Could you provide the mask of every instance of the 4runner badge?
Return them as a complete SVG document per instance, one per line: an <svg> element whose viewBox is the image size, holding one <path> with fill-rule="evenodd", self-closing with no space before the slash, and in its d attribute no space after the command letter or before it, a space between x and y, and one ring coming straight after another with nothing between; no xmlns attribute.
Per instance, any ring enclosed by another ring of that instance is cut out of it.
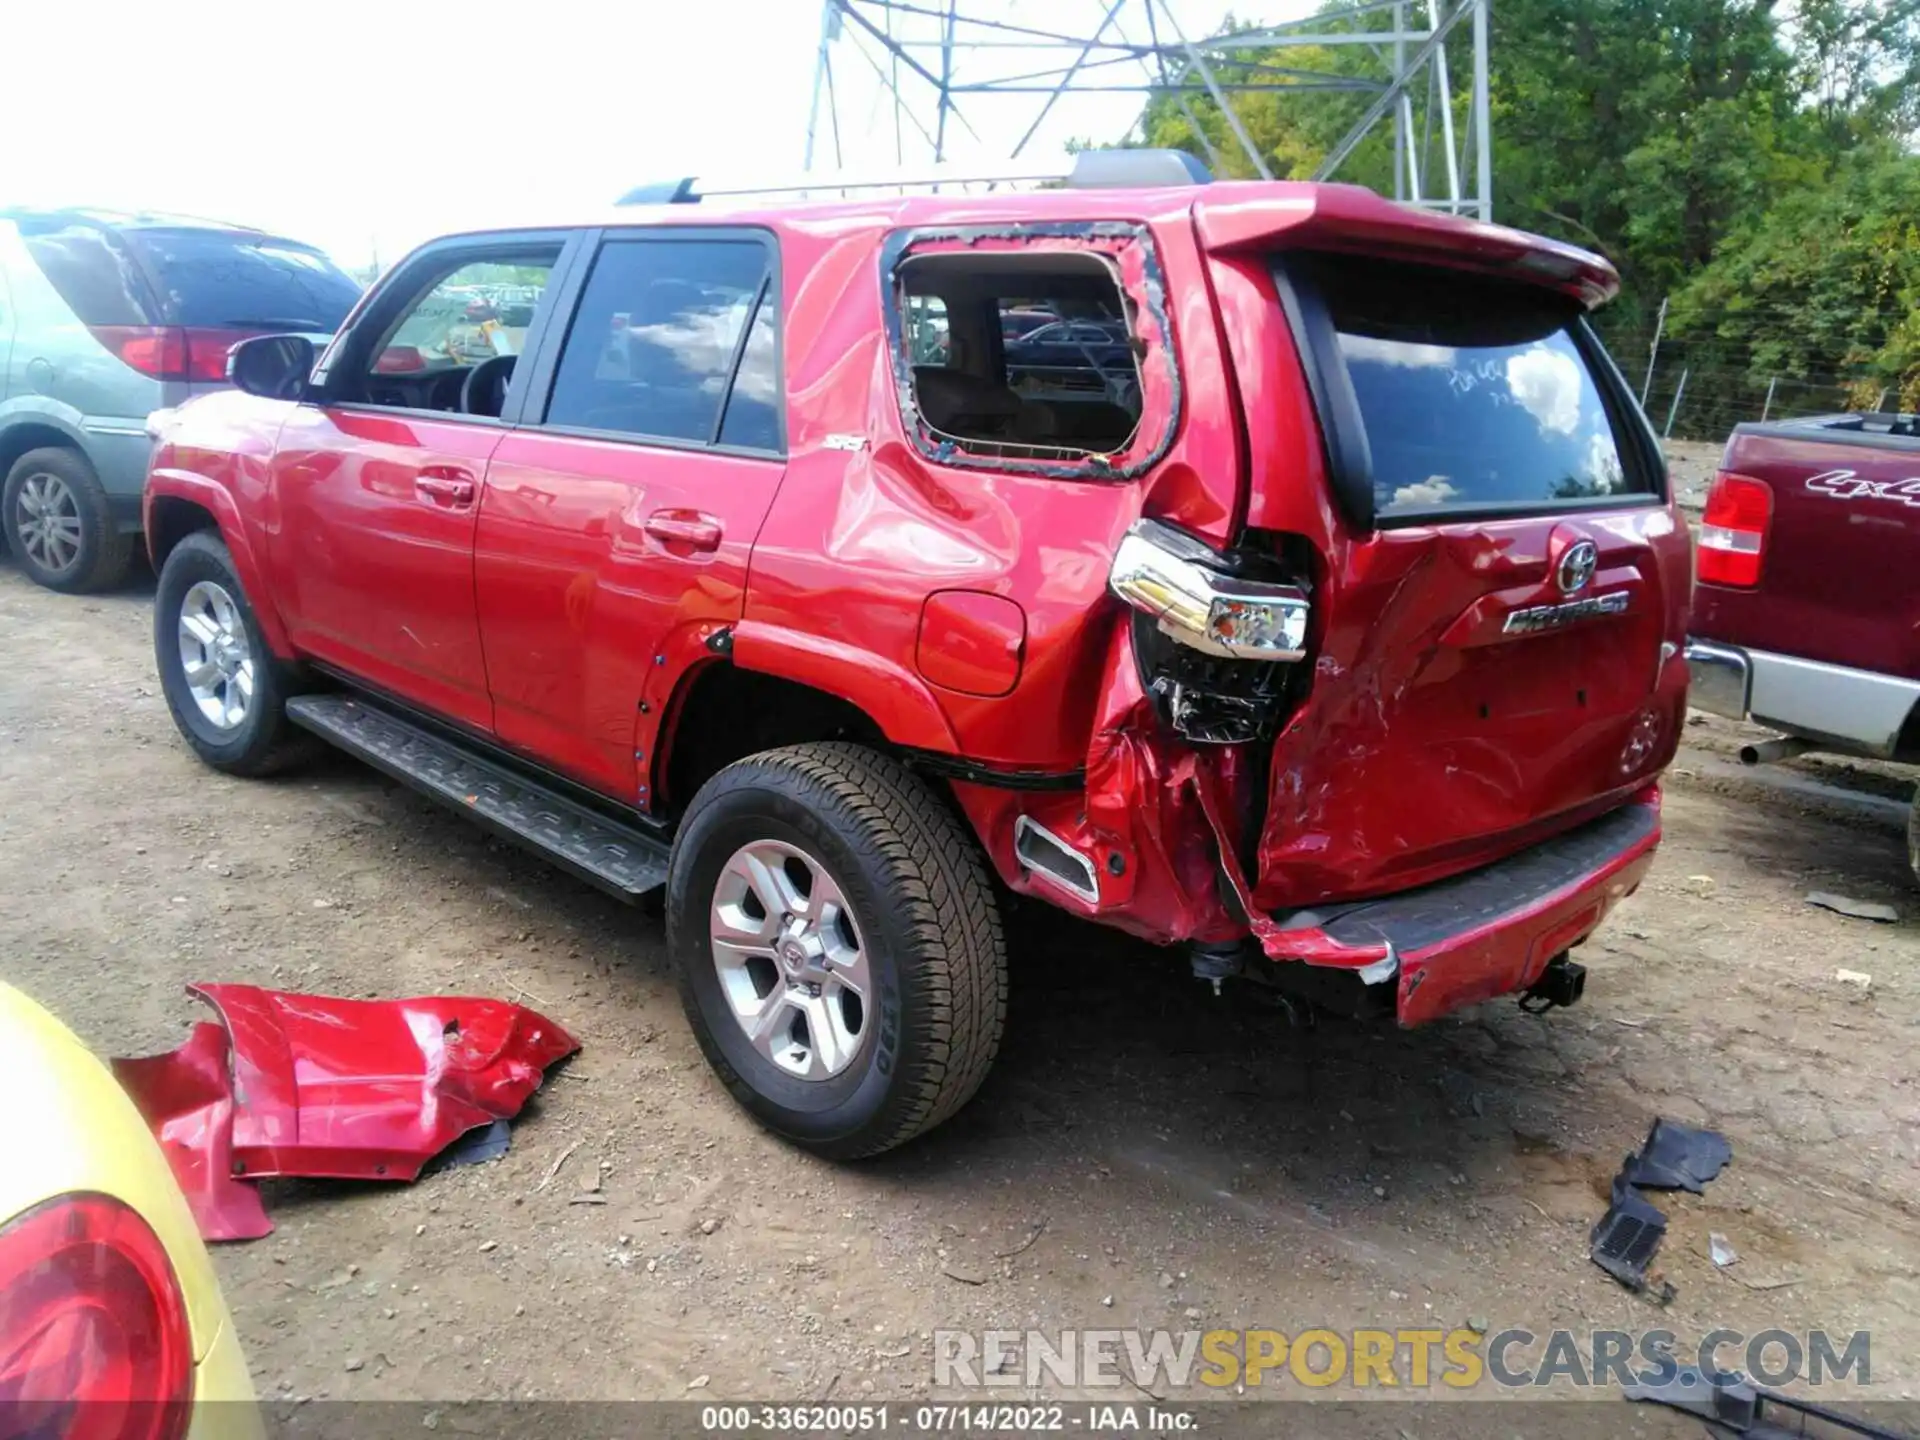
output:
<svg viewBox="0 0 1920 1440"><path fill-rule="evenodd" d="M1630 592L1623 590L1560 604L1529 607L1509 612L1502 630L1507 634L1524 634L1556 629L1585 619L1623 613L1630 607Z"/></svg>

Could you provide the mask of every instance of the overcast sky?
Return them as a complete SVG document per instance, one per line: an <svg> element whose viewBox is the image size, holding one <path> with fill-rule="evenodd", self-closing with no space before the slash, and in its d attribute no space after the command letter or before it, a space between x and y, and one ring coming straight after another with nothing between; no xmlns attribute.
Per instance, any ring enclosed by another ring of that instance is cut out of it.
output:
<svg viewBox="0 0 1920 1440"><path fill-rule="evenodd" d="M798 173L821 30L818 0L439 0L19 0L4 7L6 140L0 146L0 202L159 209L260 226L323 246L345 265L392 261L423 238L461 227L593 213L644 179L717 172ZM848 167L893 164L893 110L873 65L843 39L833 52L844 161ZM1026 153L1051 160L1069 137L1118 138L1138 111L1140 96L1091 94L1061 102ZM950 153L961 159L1005 156L1044 96L966 97L963 113L979 137L952 123ZM1016 24L1094 29L1112 0L962 0L963 13ZM1065 63L1045 53L1003 48L983 53L955 78L1003 76ZM1229 7L1214 0L1175 0L1174 15L1190 37L1210 32ZM1312 0L1245 0L1231 7L1240 17L1278 19L1306 13ZM1126 40L1145 40L1144 0L1125 0L1116 19ZM905 73L900 86L929 128L934 123L930 88ZM928 150L910 116L901 126L904 157L920 161ZM815 168L832 168L832 141L823 106ZM932 38L935 19L899 19L901 38Z"/></svg>

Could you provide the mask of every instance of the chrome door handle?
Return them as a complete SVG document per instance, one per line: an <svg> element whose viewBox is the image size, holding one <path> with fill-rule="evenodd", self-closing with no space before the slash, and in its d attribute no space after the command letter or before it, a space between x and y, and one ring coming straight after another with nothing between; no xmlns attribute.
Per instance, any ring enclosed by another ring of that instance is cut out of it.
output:
<svg viewBox="0 0 1920 1440"><path fill-rule="evenodd" d="M723 528L716 519L696 511L684 510L662 510L649 515L643 525L646 534L665 544L678 544L700 552L717 551L723 537Z"/></svg>
<svg viewBox="0 0 1920 1440"><path fill-rule="evenodd" d="M467 506L473 502L476 488L472 478L450 472L441 473L429 471L416 476L415 487L417 492L430 500L456 508Z"/></svg>

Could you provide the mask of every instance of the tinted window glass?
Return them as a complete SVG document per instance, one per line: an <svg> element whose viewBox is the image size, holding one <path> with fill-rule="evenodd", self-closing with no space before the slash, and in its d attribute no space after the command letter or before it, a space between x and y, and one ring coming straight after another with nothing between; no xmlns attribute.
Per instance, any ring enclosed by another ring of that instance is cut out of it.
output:
<svg viewBox="0 0 1920 1440"><path fill-rule="evenodd" d="M136 248L156 281L168 323L192 327L255 327L332 333L360 296L360 286L318 251L291 241L246 233L199 229L142 228L126 231L129 245Z"/></svg>
<svg viewBox="0 0 1920 1440"><path fill-rule="evenodd" d="M1587 358L1572 334L1575 311L1535 291L1442 272L1369 263L1336 263L1317 271L1371 450L1377 514L1389 518L1397 511L1611 497L1648 490L1647 478L1623 460L1623 449Z"/></svg>
<svg viewBox="0 0 1920 1440"><path fill-rule="evenodd" d="M520 355L539 298L548 283L553 258L529 255L524 261L490 260L469 262L448 273L401 319L372 365L379 374L468 367L498 355Z"/></svg>
<svg viewBox="0 0 1920 1440"><path fill-rule="evenodd" d="M779 380L774 319L775 300L770 292L762 298L752 324L728 401L720 435L721 444L766 450L781 449L779 414Z"/></svg>
<svg viewBox="0 0 1920 1440"><path fill-rule="evenodd" d="M649 240L609 242L596 259L562 351L546 418L548 423L675 440L710 442L714 438L739 339L758 297L767 268L766 251L753 241Z"/></svg>
<svg viewBox="0 0 1920 1440"><path fill-rule="evenodd" d="M29 253L56 291L82 324L93 326L134 326L158 323L152 297L129 253L106 232L96 226L52 224L44 226L21 222L22 238Z"/></svg>

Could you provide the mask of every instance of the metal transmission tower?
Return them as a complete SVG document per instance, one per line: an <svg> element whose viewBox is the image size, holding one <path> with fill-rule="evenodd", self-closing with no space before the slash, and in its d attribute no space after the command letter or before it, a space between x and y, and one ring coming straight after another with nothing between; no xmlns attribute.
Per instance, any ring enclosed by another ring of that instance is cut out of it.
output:
<svg viewBox="0 0 1920 1440"><path fill-rule="evenodd" d="M1395 199L1492 219L1488 84L1488 0L1369 0L1331 5L1295 20L1193 39L1182 30L1174 11L1195 8L1185 0L824 0L805 150L805 167L846 168L851 157L903 164L987 156L1016 160L1063 103L1098 95L1171 95L1216 171L1222 169L1222 148L1244 155L1248 168L1264 178L1276 178L1249 133L1241 110L1248 95L1322 90L1363 93L1369 100L1345 136L1330 149L1311 178L1333 178L1363 140L1383 123L1391 126ZM1353 47L1365 73L1336 73L1310 67L1326 47ZM1447 41L1457 30L1456 57L1470 46L1471 66L1464 104L1457 97ZM1199 96L1213 101L1231 135L1209 137L1192 105ZM990 108L996 124L974 124Z"/></svg>

